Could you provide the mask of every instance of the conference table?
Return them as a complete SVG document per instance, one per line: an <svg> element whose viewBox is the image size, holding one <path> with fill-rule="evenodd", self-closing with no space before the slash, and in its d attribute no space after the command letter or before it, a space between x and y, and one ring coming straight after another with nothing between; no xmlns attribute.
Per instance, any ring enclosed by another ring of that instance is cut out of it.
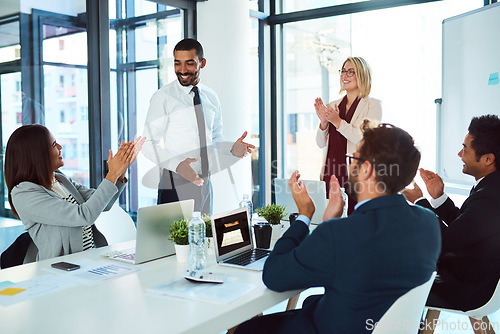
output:
<svg viewBox="0 0 500 334"><path fill-rule="evenodd" d="M132 265L105 258L100 255L111 250L126 249L134 246L135 240L114 245L6 269L0 271L0 290L5 281L16 283L28 280L35 281L40 278L56 278L63 283L65 276L70 274L50 267L52 263L63 261L77 264L90 262L104 266L113 265L138 270L125 275L89 284L78 284L60 290L56 289L7 306L0 304L0 333L121 333L220 333L299 293L299 290L279 293L267 289L262 282L261 272L243 269L227 267L216 264L214 255L207 256L207 269L222 274L231 282L253 287L251 291L228 303L219 303L152 294L149 289L171 281L182 280L188 264L177 262L175 255L137 265ZM54 281L50 288L54 288Z"/></svg>

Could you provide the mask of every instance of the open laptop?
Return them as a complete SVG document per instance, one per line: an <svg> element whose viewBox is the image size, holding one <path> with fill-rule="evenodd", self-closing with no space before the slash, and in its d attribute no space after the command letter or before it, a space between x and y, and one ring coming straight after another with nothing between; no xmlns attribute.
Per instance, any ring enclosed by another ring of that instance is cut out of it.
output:
<svg viewBox="0 0 500 334"><path fill-rule="evenodd" d="M211 216L213 234L215 246L216 260L220 265L230 266L254 270L262 270L265 262L271 250L262 249L258 249L254 247L251 228L249 221L248 209L245 207Z"/></svg>
<svg viewBox="0 0 500 334"><path fill-rule="evenodd" d="M147 207L139 208L137 214L136 248L108 252L101 255L108 258L133 264L138 264L175 254L175 247L173 242L167 239L170 235L170 227L173 222L177 220L184 219L191 220L194 208L194 199L163 204Z"/></svg>
<svg viewBox="0 0 500 334"><path fill-rule="evenodd" d="M329 200L326 197L326 185L324 181L314 180L300 180L300 181L305 184L309 195L315 204L316 209L311 221L313 224L319 224L323 222L323 216ZM291 191L288 184L289 179L281 178L274 178L275 192L275 198L276 204L286 206L286 212L289 214L298 212L298 209L293 198ZM283 220L289 220L288 214Z"/></svg>

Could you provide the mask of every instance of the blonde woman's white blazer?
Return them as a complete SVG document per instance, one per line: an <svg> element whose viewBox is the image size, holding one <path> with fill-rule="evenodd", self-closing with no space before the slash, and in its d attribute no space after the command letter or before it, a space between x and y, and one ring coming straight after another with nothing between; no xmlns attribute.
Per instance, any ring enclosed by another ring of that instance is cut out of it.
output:
<svg viewBox="0 0 500 334"><path fill-rule="evenodd" d="M382 117L382 109L380 100L369 97L364 97L360 101L349 124L345 120L341 120L340 125L337 131L347 139L347 154L351 154L356 151L356 147L362 138L361 125L365 119L375 120L380 122ZM328 142L328 127L323 131L318 127L316 139L317 145L321 148L327 147ZM334 109L334 105L339 105L343 97L340 99L330 102L330 104ZM322 176L326 161L326 154L322 169Z"/></svg>

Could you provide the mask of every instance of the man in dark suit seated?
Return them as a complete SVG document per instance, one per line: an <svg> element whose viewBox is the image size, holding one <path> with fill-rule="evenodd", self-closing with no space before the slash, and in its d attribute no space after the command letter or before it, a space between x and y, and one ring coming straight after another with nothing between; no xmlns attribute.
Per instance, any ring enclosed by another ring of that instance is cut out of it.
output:
<svg viewBox="0 0 500 334"><path fill-rule="evenodd" d="M492 295L500 277L500 119L495 114L472 118L462 149L458 154L463 163L463 173L473 176L476 182L469 196L459 210L444 192L444 183L438 175L428 170L420 169L420 174L432 199L428 202L417 185L412 189L405 190L404 194L408 200L433 210L446 224L440 224L442 236L442 250L438 263L438 276L432 288L427 305L436 307L456 309L465 311L477 308L485 304Z"/></svg>
<svg viewBox="0 0 500 334"><path fill-rule="evenodd" d="M414 179L420 160L420 153L414 145L413 138L402 129L385 124L370 128L366 122L363 126L363 139L352 156L348 156L349 164L349 191L358 201L352 216L340 219L344 205L337 179L333 176L330 183L329 203L323 217L324 222L309 234L309 222L316 208L300 180L298 172L292 174L289 184L300 215L277 243L265 264L263 280L267 287L276 291L324 287L324 295L310 296L304 302L301 309L254 318L237 327L236 333L360 333L371 332L382 316L397 299L411 289L426 282L435 270L440 248L440 237L437 217L430 211L417 206L411 206L399 192Z"/></svg>

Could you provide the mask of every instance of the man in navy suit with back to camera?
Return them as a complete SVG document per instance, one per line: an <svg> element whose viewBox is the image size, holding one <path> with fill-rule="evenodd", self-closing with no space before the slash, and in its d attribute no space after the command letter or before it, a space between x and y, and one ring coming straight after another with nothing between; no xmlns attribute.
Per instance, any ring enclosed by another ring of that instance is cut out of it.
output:
<svg viewBox="0 0 500 334"><path fill-rule="evenodd" d="M494 114L473 118L458 155L463 163L463 173L475 177L475 185L459 210L444 192L444 183L437 174L420 168L420 174L432 199L428 201L424 198L421 190L415 183L415 188L405 190L404 194L410 202L432 209L446 224L440 224L442 236L442 250L438 263L438 275L427 301L428 306L461 310L465 311L477 308L485 304L491 298L500 277L500 118Z"/></svg>
<svg viewBox="0 0 500 334"><path fill-rule="evenodd" d="M323 217L324 222L309 234L309 226L315 207L297 171L292 174L289 184L300 215L282 237L277 242L264 267L263 280L267 287L276 291L283 291L313 287L325 287L324 295L309 296L304 302L301 309L258 317L241 324L235 333L335 333L350 334L369 333L387 310L398 298L413 288L426 282L435 270L440 248L440 236L437 218L430 210L408 204L404 196L398 193L414 179L420 160L420 155L411 136L401 129L387 124L371 127L366 120L363 129L363 138L353 156L347 156L349 163L348 190L358 201L352 216L340 219L344 203L337 179L333 175L330 184L329 203Z"/></svg>

